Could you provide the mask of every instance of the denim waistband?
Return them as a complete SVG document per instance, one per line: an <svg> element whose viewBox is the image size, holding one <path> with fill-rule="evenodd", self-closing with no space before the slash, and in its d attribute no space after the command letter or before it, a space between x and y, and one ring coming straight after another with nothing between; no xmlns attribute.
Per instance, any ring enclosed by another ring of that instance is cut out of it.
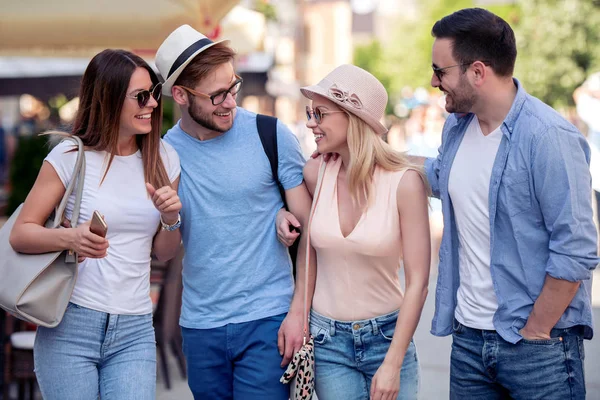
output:
<svg viewBox="0 0 600 400"><path fill-rule="evenodd" d="M397 310L387 314L367 319L352 321L341 321L332 319L322 315L311 309L310 316L310 323L329 330L331 335L334 335L336 331L350 332L363 331L373 331L374 335L378 333L378 327L397 321L399 310Z"/></svg>
<svg viewBox="0 0 600 400"><path fill-rule="evenodd" d="M585 326L579 325L570 327L566 328L553 328L550 333L550 336L553 338L563 336L572 335L584 337ZM458 331L472 335L476 335L480 336L483 334L494 334L498 333L494 330L485 330L474 328L469 327L464 325L454 318L453 323L453 331Z"/></svg>

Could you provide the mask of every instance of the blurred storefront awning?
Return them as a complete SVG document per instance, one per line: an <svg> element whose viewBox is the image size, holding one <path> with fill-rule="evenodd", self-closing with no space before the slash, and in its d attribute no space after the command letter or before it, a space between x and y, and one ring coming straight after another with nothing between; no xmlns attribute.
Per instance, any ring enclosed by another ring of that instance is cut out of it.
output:
<svg viewBox="0 0 600 400"><path fill-rule="evenodd" d="M239 0L29 0L20 2L5 0L0 0L0 96L13 96L27 93L46 100L59 92L71 98L77 94L80 79L92 56L106 48L121 48L128 49L140 55L158 72L154 64L154 56L157 48L172 30L183 24L188 24L215 40L227 38L238 54L236 67L244 76L250 93L255 94L263 93L267 70L273 65L273 55L262 52L266 29L266 22L263 14L237 5Z"/></svg>
<svg viewBox="0 0 600 400"><path fill-rule="evenodd" d="M130 49L140 54L153 54L162 42L174 29L183 24L188 24L208 36L219 31L218 24L239 2L239 0L49 0L30 0L20 1L0 0L0 55L57 56L90 56L105 48L119 48Z"/></svg>
<svg viewBox="0 0 600 400"><path fill-rule="evenodd" d="M224 17L218 30L218 39L228 39L235 50L241 55L248 54L262 50L264 40L266 32L266 22L265 17L262 13L240 6L236 6Z"/></svg>

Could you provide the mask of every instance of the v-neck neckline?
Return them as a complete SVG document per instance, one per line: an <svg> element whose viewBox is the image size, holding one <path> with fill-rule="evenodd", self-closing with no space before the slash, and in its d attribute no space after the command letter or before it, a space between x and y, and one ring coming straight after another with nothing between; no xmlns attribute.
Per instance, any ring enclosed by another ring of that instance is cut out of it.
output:
<svg viewBox="0 0 600 400"><path fill-rule="evenodd" d="M359 225L360 225L367 210L365 209L361 214L359 219L352 229L348 234L349 235L344 235L341 225L339 204L338 187L338 178L342 163L341 158L340 158L337 165L337 170L335 171L334 184L334 196L335 210L337 222L338 230L340 234L343 239L348 239L357 229Z"/></svg>

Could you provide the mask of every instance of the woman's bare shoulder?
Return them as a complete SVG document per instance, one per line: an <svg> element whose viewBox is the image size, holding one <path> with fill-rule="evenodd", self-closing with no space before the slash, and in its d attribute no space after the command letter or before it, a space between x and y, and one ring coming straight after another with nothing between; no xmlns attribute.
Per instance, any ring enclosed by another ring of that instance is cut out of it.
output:
<svg viewBox="0 0 600 400"><path fill-rule="evenodd" d="M415 197L419 198L421 197L425 199L427 198L426 191L426 185L422 176L417 170L410 168L403 171L402 175L398 184L397 191L397 196L399 201L402 199L414 199Z"/></svg>
<svg viewBox="0 0 600 400"><path fill-rule="evenodd" d="M306 162L303 171L304 179L306 183L307 187L312 195L316 186L322 156L315 159L311 158Z"/></svg>

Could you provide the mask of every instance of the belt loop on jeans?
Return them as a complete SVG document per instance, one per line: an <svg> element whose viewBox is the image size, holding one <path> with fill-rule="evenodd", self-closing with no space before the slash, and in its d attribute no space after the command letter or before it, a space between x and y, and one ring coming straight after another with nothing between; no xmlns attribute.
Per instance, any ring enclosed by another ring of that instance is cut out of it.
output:
<svg viewBox="0 0 600 400"><path fill-rule="evenodd" d="M375 320L374 318L370 320L372 327L373 335L378 335L379 330L378 329L378 325L376 319Z"/></svg>
<svg viewBox="0 0 600 400"><path fill-rule="evenodd" d="M331 319L329 320L330 324L330 332L329 330L330 336L335 336L336 329L335 328L335 320Z"/></svg>

